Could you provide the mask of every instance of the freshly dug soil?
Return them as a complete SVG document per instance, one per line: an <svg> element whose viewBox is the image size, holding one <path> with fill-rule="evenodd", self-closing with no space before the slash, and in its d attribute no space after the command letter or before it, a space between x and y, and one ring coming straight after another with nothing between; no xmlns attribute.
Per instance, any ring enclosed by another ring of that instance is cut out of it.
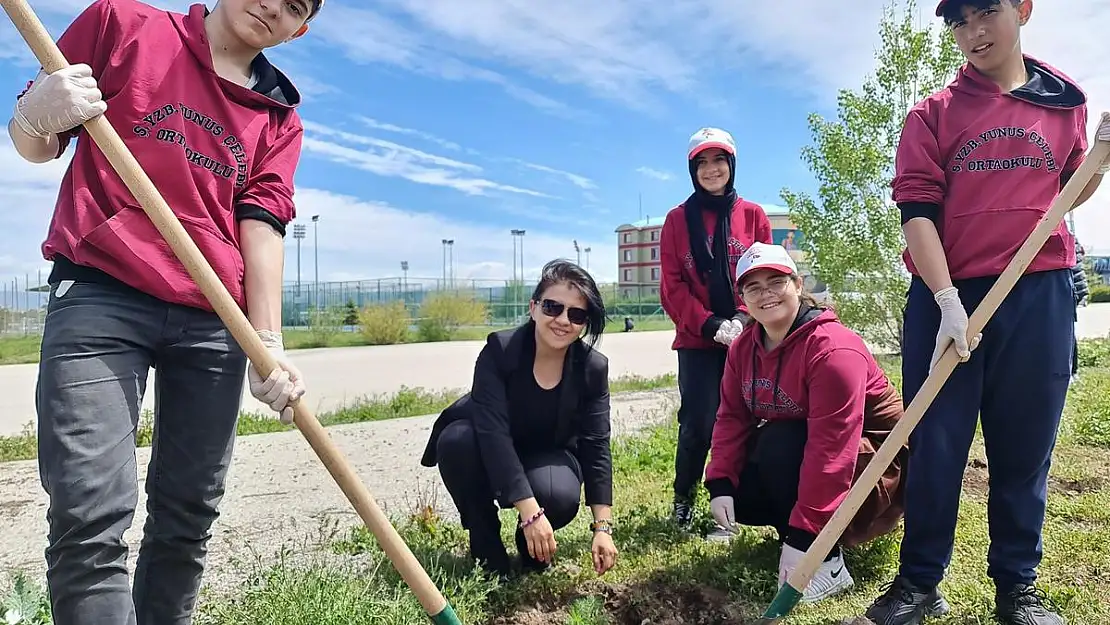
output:
<svg viewBox="0 0 1110 625"><path fill-rule="evenodd" d="M723 591L711 588L650 581L631 585L615 584L590 584L585 586L578 596L604 597L605 611L615 625L742 625L754 616L750 610L730 600ZM568 615L565 606L570 605L576 597L563 597L549 606L539 605L522 610L510 615L494 619L490 625L561 625L567 623Z"/></svg>

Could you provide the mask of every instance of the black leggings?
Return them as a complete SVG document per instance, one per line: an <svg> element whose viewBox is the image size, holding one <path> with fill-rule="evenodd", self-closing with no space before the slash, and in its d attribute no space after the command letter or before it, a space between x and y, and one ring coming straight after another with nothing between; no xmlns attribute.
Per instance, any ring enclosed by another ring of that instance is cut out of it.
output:
<svg viewBox="0 0 1110 625"><path fill-rule="evenodd" d="M806 420L769 421L756 430L754 438L749 444L748 460L741 474L738 487L734 495L736 519L741 524L755 526L771 526L777 529L781 541L786 537L789 519L797 501L801 467L808 432Z"/></svg>
<svg viewBox="0 0 1110 625"><path fill-rule="evenodd" d="M499 573L507 573L510 567L507 553L500 536L501 525L495 498L487 476L474 430L470 422L464 419L452 423L443 430L437 445L439 473L459 513L462 526L469 531L471 555L483 566ZM582 483L581 468L570 451L559 449L526 455L520 458L533 493L539 505L545 509L545 516L555 531L568 525L579 512ZM525 568L539 569L545 566L529 556L523 531L517 527L515 542Z"/></svg>

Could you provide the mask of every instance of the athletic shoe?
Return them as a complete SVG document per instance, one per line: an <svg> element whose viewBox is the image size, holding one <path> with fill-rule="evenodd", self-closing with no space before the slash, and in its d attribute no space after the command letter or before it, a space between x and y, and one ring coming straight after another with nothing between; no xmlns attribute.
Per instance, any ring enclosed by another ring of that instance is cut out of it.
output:
<svg viewBox="0 0 1110 625"><path fill-rule="evenodd" d="M884 588L884 592L871 606L864 615L876 625L920 625L928 617L935 617L947 614L951 610L938 588L920 588L901 576L896 576L894 580Z"/></svg>
<svg viewBox="0 0 1110 625"><path fill-rule="evenodd" d="M803 593L801 603L814 603L833 596L850 588L854 585L854 581L844 562L843 553L839 551L835 557L822 563Z"/></svg>
<svg viewBox="0 0 1110 625"><path fill-rule="evenodd" d="M674 519L676 523L680 528L685 530L691 527L693 519L693 506L691 502L677 499L674 503Z"/></svg>
<svg viewBox="0 0 1110 625"><path fill-rule="evenodd" d="M717 525L714 530L706 535L706 541L718 543L730 543L735 536L735 532Z"/></svg>
<svg viewBox="0 0 1110 625"><path fill-rule="evenodd" d="M1019 584L1005 590L1000 589L996 591L996 616L1005 625L1066 625L1066 620L1054 612L1045 607L1045 603L1050 601L1043 591L1029 584Z"/></svg>

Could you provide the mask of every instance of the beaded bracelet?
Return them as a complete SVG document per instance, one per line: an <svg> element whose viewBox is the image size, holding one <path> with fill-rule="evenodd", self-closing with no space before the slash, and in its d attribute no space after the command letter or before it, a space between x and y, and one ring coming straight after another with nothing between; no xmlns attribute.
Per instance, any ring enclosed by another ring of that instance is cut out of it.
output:
<svg viewBox="0 0 1110 625"><path fill-rule="evenodd" d="M540 507L538 511L533 515L529 519L521 521L520 526L522 529L527 527L532 524L540 518L545 512L544 508Z"/></svg>

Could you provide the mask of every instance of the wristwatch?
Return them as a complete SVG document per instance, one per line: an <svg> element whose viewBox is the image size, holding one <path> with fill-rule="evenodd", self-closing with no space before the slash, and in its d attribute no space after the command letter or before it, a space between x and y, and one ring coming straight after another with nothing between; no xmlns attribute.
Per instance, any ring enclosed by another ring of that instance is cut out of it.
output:
<svg viewBox="0 0 1110 625"><path fill-rule="evenodd" d="M604 532L611 535L613 530L611 521L602 519L604 520L592 521L589 525L591 532L597 533L598 532Z"/></svg>

